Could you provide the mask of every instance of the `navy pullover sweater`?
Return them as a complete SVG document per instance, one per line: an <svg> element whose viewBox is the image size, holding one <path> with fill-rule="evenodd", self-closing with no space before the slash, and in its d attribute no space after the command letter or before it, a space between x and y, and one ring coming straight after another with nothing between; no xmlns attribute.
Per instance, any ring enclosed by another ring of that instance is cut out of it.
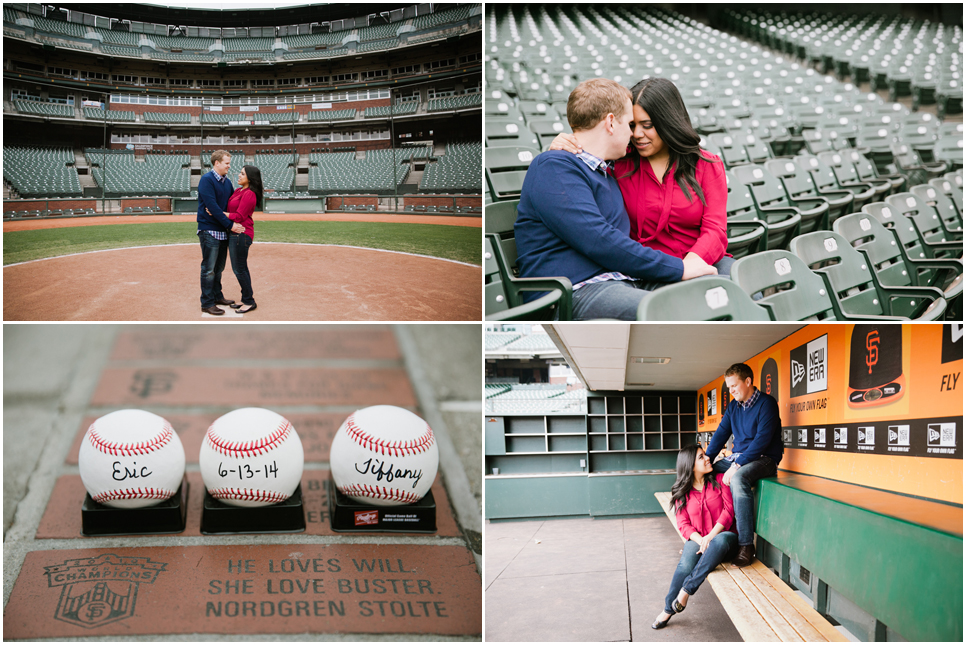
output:
<svg viewBox="0 0 966 645"><path fill-rule="evenodd" d="M514 229L521 277L567 276L574 285L602 273L618 271L637 279L665 282L679 282L683 274L683 260L643 246L629 237L630 224L616 178L591 169L574 154L563 151L548 151L540 154L533 160L526 173ZM527 300L533 299L542 294L529 294Z"/></svg>
<svg viewBox="0 0 966 645"><path fill-rule="evenodd" d="M730 437L734 434L733 453L741 453L735 460L740 466L768 455L777 465L781 461L784 449L778 403L773 397L761 391L758 399L750 409L744 410L740 403L734 401L729 404L708 446L706 453L712 463Z"/></svg>
<svg viewBox="0 0 966 645"><path fill-rule="evenodd" d="M198 188L198 210L197 215L198 231L211 230L226 232L232 228L233 222L223 213L234 190L230 179L227 177L221 182L214 178L212 170L200 177ZM211 212L211 216L206 212L206 208Z"/></svg>

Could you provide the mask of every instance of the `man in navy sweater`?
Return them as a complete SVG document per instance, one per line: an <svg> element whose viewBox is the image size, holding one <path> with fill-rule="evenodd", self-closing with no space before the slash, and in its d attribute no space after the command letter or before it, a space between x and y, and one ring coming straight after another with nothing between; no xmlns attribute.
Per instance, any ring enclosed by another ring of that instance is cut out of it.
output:
<svg viewBox="0 0 966 645"><path fill-rule="evenodd" d="M626 155L633 115L630 91L614 81L596 78L579 83L568 99L567 118L583 152L577 155L560 150L543 152L534 159L526 173L514 229L521 277L566 276L573 285L573 313L575 319L614 318L635 321L638 306L648 291L665 284L716 273L716 269L692 254L683 260L643 246L630 238L630 223L613 170L613 161ZM535 292L526 299L540 297Z"/></svg>
<svg viewBox="0 0 966 645"><path fill-rule="evenodd" d="M222 291L221 278L225 266L228 250L228 230L238 233L244 232L244 228L241 224L232 222L224 213L233 192L232 182L227 177L231 157L226 150L216 150L211 157L213 170L201 177L198 186L198 211L197 215L198 235L202 253L201 274L201 307L203 312L213 315L223 315L224 311L215 305L233 305L234 301L225 299Z"/></svg>
<svg viewBox="0 0 966 645"><path fill-rule="evenodd" d="M739 539L739 552L731 566L742 567L751 563L755 555L754 540L755 527L753 490L756 482L763 477L775 476L784 451L778 403L773 397L757 389L753 384L753 372L745 363L731 365L725 373L725 383L729 389L732 401L727 407L706 451L708 458L712 460L715 473L724 473L723 482L731 487ZM717 462L713 461L731 436L734 436L732 453Z"/></svg>

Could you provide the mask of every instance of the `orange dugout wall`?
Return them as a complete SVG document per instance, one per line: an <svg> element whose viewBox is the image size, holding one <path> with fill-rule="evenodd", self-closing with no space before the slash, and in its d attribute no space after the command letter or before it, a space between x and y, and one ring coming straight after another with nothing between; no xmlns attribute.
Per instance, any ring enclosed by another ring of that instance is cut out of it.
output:
<svg viewBox="0 0 966 645"><path fill-rule="evenodd" d="M963 504L963 382L962 324L877 324L846 325L818 324L807 326L746 361L755 374L755 385L778 400L781 414L785 452L778 468L916 496ZM714 433L730 400L723 376L698 390L699 432Z"/></svg>

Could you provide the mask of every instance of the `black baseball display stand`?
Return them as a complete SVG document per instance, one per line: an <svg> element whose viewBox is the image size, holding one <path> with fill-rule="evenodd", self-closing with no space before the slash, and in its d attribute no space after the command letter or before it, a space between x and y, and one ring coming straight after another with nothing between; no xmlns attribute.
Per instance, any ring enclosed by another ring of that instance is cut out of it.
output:
<svg viewBox="0 0 966 645"><path fill-rule="evenodd" d="M305 531L306 526L301 484L288 499L268 506L256 507L239 507L226 504L215 498L206 490L202 513L201 526L200 530L202 534L244 534L267 533L295 533Z"/></svg>
<svg viewBox="0 0 966 645"><path fill-rule="evenodd" d="M82 505L82 536L140 535L181 533L185 530L188 493L189 485L185 477L174 496L154 506L130 509L113 508L94 501L88 492Z"/></svg>
<svg viewBox="0 0 966 645"><path fill-rule="evenodd" d="M327 494L331 527L334 531L343 532L433 533L437 532L435 499L431 490L420 500L411 504L405 504L393 506L378 506L356 502L337 490L334 480L330 477L327 483Z"/></svg>

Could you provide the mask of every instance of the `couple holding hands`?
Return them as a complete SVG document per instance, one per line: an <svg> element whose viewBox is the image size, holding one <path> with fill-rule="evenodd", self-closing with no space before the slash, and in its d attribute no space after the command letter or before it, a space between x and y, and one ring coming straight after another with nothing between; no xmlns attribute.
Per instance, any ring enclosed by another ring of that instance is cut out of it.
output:
<svg viewBox="0 0 966 645"><path fill-rule="evenodd" d="M537 156L528 168L522 188L515 229L520 277L567 276L573 285L573 312L575 320L606 318L635 321L638 307L649 292L666 284L706 275L729 276L734 259L727 254L726 206L727 185L723 160L699 147L700 137L694 129L679 91L669 79L649 77L628 89L609 79L591 79L579 83L569 96L566 115L574 134L559 134L548 151ZM526 298L531 300L543 294L533 293Z"/></svg>
<svg viewBox="0 0 966 645"><path fill-rule="evenodd" d="M215 150L211 157L213 169L201 177L198 186L198 235L202 253L201 272L201 310L211 315L223 315L224 311L216 305L228 305L242 314L256 309L250 274L247 263L249 250L254 238L253 211L262 202L263 188L260 171L256 166L245 165L238 175L238 188L234 189L228 176L231 157L226 150ZM242 305L226 299L222 293L221 277L228 254L231 258L232 268L241 288Z"/></svg>

